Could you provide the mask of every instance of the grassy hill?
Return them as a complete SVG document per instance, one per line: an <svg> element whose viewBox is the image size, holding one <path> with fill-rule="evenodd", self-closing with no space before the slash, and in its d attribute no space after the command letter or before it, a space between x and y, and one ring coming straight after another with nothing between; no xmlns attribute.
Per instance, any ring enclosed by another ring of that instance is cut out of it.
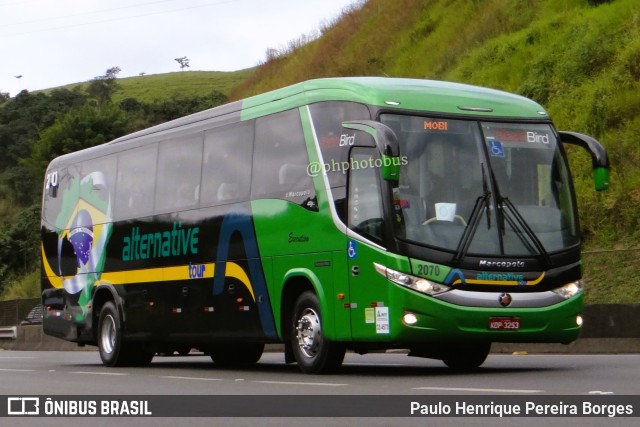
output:
<svg viewBox="0 0 640 427"><path fill-rule="evenodd" d="M164 101L174 98L187 98L205 95L215 91L228 95L238 86L244 82L256 69L250 68L231 72L207 71L186 71L122 78L117 79L118 88L113 97L113 101L117 103L126 98L134 98L141 102L149 103L157 101ZM90 82L72 84L61 87L71 90L75 88L85 89ZM54 89L49 89L44 92L49 92Z"/></svg>
<svg viewBox="0 0 640 427"><path fill-rule="evenodd" d="M227 95L251 75L254 69L248 69L233 72L189 71L117 79L120 89L113 95L116 102L125 98L134 98L142 102L151 102L159 100L164 100L176 97L181 98L187 98L207 94L215 90Z"/></svg>

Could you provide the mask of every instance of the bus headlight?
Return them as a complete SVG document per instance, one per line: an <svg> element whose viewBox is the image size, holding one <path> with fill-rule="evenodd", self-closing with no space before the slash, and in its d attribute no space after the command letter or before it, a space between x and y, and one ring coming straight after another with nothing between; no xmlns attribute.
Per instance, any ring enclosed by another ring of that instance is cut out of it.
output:
<svg viewBox="0 0 640 427"><path fill-rule="evenodd" d="M433 282L429 280L396 271L376 263L374 263L375 270L394 283L431 296L443 293L449 291L450 287L442 284Z"/></svg>
<svg viewBox="0 0 640 427"><path fill-rule="evenodd" d="M579 294L583 289L583 280L579 280L574 282L569 283L559 288L554 289L553 292L565 299L571 298Z"/></svg>

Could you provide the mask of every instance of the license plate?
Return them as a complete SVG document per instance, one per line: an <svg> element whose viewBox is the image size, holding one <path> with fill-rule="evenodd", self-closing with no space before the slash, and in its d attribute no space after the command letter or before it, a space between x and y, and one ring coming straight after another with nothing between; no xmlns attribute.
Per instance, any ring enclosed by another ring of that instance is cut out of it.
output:
<svg viewBox="0 0 640 427"><path fill-rule="evenodd" d="M520 327L520 318L514 317L493 317L489 319L489 330L518 330Z"/></svg>

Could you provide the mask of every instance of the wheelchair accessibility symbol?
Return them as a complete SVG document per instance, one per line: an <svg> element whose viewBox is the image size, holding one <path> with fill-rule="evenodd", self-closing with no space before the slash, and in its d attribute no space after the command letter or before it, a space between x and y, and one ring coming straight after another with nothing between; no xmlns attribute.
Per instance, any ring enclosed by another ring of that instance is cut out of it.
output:
<svg viewBox="0 0 640 427"><path fill-rule="evenodd" d="M505 154L503 146L501 142L496 140L490 140L489 143L489 151L491 156L494 157L505 157Z"/></svg>
<svg viewBox="0 0 640 427"><path fill-rule="evenodd" d="M355 241L351 240L348 243L348 258L353 260L357 258L357 244Z"/></svg>

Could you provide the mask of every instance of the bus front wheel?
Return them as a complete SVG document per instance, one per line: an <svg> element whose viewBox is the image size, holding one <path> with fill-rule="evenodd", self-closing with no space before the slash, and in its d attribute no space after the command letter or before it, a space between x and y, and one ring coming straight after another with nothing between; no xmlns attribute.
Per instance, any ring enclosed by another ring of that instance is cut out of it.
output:
<svg viewBox="0 0 640 427"><path fill-rule="evenodd" d="M323 333L320 306L317 296L313 292L307 291L300 295L295 304L291 324L290 336L293 355L301 370L308 374L321 374L333 372L342 364L346 350L344 345L327 340Z"/></svg>
<svg viewBox="0 0 640 427"><path fill-rule="evenodd" d="M445 364L451 369L459 371L469 371L477 368L484 363L490 351L491 343L478 343L473 345L453 346L446 350L442 359Z"/></svg>

